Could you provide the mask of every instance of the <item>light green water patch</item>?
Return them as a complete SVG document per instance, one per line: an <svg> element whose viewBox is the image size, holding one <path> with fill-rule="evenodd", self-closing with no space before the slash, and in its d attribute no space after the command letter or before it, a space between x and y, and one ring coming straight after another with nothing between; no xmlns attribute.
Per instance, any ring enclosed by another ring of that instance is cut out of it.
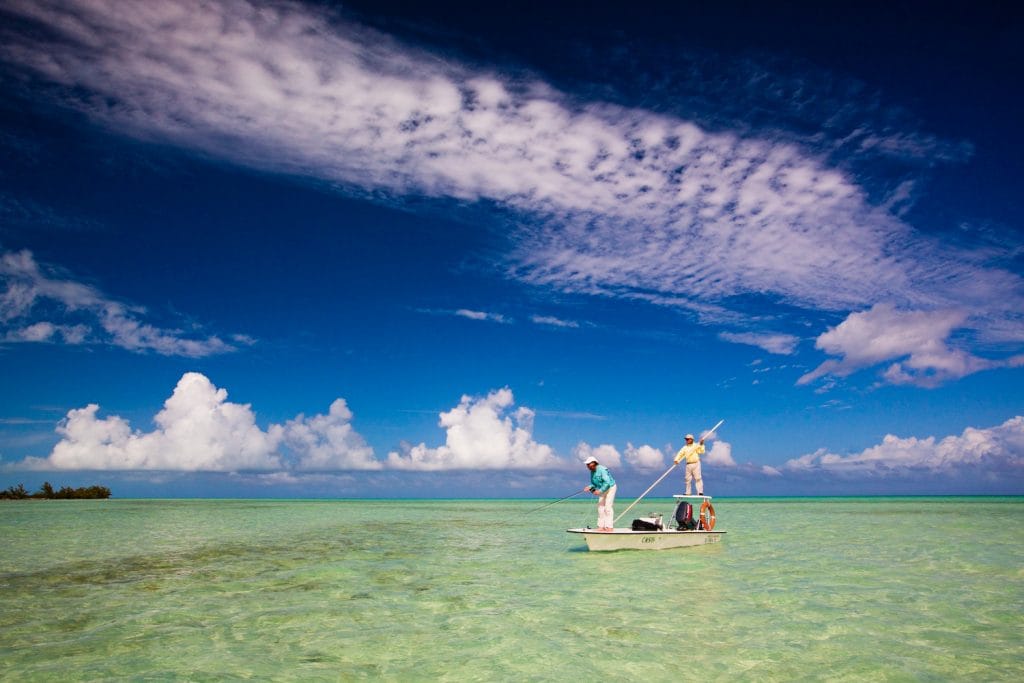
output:
<svg viewBox="0 0 1024 683"><path fill-rule="evenodd" d="M471 680L561 680L567 678L637 680L1017 680L1024 669L1023 499L893 499L716 499L721 544L667 551L591 553L564 528L596 522L593 502L568 501L534 513L538 501L66 501L0 504L0 528L6 545L0 564L0 653L6 678L42 680L69 676L82 679ZM644 500L634 512L672 512L669 500Z"/></svg>

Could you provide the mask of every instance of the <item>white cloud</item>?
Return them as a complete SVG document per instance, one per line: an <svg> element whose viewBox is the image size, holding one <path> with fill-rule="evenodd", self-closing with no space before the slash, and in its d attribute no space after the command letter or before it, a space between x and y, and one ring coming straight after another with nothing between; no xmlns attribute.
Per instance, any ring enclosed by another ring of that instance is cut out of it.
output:
<svg viewBox="0 0 1024 683"><path fill-rule="evenodd" d="M455 316L464 317L473 320L498 322L499 323L507 323L508 321L504 316L500 314L464 309L455 310Z"/></svg>
<svg viewBox="0 0 1024 683"><path fill-rule="evenodd" d="M22 327L9 329L4 337L4 341L15 342L48 342L60 338L69 345L75 345L83 343L87 337L90 329L85 325L63 325L42 321Z"/></svg>
<svg viewBox="0 0 1024 683"><path fill-rule="evenodd" d="M186 372L155 419L156 429L150 432L133 431L127 421L120 417L97 418L99 406L95 404L69 411L57 430L62 437L47 459L28 459L25 464L44 469L86 470L154 470L231 471L241 469L277 469L283 465L276 451L284 432L279 426L265 432L259 429L249 406L227 402L227 391L214 387L204 375Z"/></svg>
<svg viewBox="0 0 1024 683"><path fill-rule="evenodd" d="M634 447L632 443L627 443L625 454L626 461L633 467L640 469L659 469L665 466L664 455L662 451L649 445L642 445L638 447Z"/></svg>
<svg viewBox="0 0 1024 683"><path fill-rule="evenodd" d="M550 447L532 440L534 411L524 407L513 410L514 398L510 388L491 391L486 397L463 396L458 406L449 411L440 414L439 426L446 430L446 443L433 449L424 443L406 448L403 453L391 452L388 456L387 466L399 469L430 470L469 469L528 469L562 466Z"/></svg>
<svg viewBox="0 0 1024 683"><path fill-rule="evenodd" d="M731 450L731 444L720 440L714 440L710 448L701 459L711 465L725 467L735 467L736 464L732 457Z"/></svg>
<svg viewBox="0 0 1024 683"><path fill-rule="evenodd" d="M879 444L852 455L837 455L824 448L786 462L782 469L796 472L815 471L856 475L881 475L919 471L958 473L967 478L1001 470L1024 471L1024 417L1017 416L996 427L984 429L968 427L959 436L953 435L938 440L934 437L921 438L913 437L902 438L888 433Z"/></svg>
<svg viewBox="0 0 1024 683"><path fill-rule="evenodd" d="M380 469L382 464L373 458L373 451L351 425L352 414L343 399L334 400L327 415L299 416L282 425L272 424L264 431L257 426L255 414L249 405L228 402L226 390L215 387L203 374L192 372L183 375L162 409L155 417L156 428L152 432L134 431L126 420L118 416L98 418L99 406L95 404L69 411L56 430L62 437L47 458L27 458L21 466L28 469L84 470L142 470L232 472L243 470L297 470L306 471Z"/></svg>
<svg viewBox="0 0 1024 683"><path fill-rule="evenodd" d="M587 458L592 456L596 458L600 464L610 468L620 467L622 461L619 451L613 446L609 444L603 444L595 447L585 442L580 442L573 448L573 455L574 459L580 462L584 462Z"/></svg>
<svg viewBox="0 0 1024 683"><path fill-rule="evenodd" d="M352 415L345 400L340 398L331 403L328 415L317 415L306 419L302 414L286 423L284 431L286 444L299 456L296 468L302 470L377 469L382 467L381 463L374 459L373 451L351 425Z"/></svg>
<svg viewBox="0 0 1024 683"><path fill-rule="evenodd" d="M530 320L536 324L556 327L571 328L577 328L580 326L578 322L566 320L551 316L545 316L533 315Z"/></svg>
<svg viewBox="0 0 1024 683"><path fill-rule="evenodd" d="M97 289L44 271L53 268L45 268L36 262L30 251L0 253L0 284L5 287L0 293L0 338L8 342L51 342L61 338L65 344L107 343L136 352L151 351L162 355L198 358L236 350L233 346L215 336L197 339L189 338L179 330L160 328L139 320L145 311L108 298ZM57 323L47 320L31 320L39 308L47 309L46 315L54 315L53 308L69 323Z"/></svg>
<svg viewBox="0 0 1024 683"><path fill-rule="evenodd" d="M829 162L837 154L901 158L962 159L966 153L924 134L877 125L859 126L849 106L822 116L832 144L796 134L740 133L667 114L573 97L539 81L458 63L297 4L171 0L127 12L117 0L10 0L5 11L41 30L5 31L0 37L1 58L60 88L55 97L109 127L139 138L172 144L252 167L318 178L360 195L419 195L492 202L515 213L508 264L512 277L560 291L630 298L691 310L706 320L737 323L745 318L731 303L747 294L802 308L843 312L886 301L904 310L979 310L959 323L979 338L1018 344L1024 339L1024 289L1019 275L993 266L987 256L946 249L872 201L855 176ZM919 383L963 376L979 360L969 354L919 348L885 376L889 381ZM733 339L777 353L793 349L791 338L756 333ZM128 328L123 341L156 347L159 337ZM903 180L891 200L898 205L909 195L913 180ZM773 73L756 75L774 93ZM767 97L765 107L796 106ZM841 92L828 95L841 104L851 99ZM847 371L852 360L824 367ZM865 109L884 110L883 103L870 101Z"/></svg>
<svg viewBox="0 0 1024 683"><path fill-rule="evenodd" d="M800 341L798 337L786 334L740 333L721 332L718 336L723 340L735 343L756 346L770 353L781 355L791 355Z"/></svg>
<svg viewBox="0 0 1024 683"><path fill-rule="evenodd" d="M803 385L826 375L842 377L862 369L895 360L885 371L883 376L889 383L934 386L949 379L956 379L985 369L1010 364L1014 361L993 361L977 357L961 349L951 347L947 341L954 330L965 326L969 314L964 310L900 311L890 304L878 304L866 311L850 314L845 321L821 335L816 342L817 348L840 358L827 360L797 381Z"/></svg>

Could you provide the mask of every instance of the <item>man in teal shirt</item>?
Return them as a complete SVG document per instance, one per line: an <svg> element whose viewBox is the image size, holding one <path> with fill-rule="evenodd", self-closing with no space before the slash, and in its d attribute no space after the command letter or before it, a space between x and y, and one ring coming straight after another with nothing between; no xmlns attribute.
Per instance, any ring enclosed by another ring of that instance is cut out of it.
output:
<svg viewBox="0 0 1024 683"><path fill-rule="evenodd" d="M599 497L598 504L598 530L606 532L614 531L614 515L613 508L617 485L607 468L599 464L596 458L591 456L585 460L585 464L591 473L591 485L583 489L590 492Z"/></svg>

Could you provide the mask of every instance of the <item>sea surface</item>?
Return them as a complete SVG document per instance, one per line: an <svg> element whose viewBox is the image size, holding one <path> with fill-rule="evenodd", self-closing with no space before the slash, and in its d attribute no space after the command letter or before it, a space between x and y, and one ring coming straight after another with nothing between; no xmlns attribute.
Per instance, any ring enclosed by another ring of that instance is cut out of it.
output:
<svg viewBox="0 0 1024 683"><path fill-rule="evenodd" d="M448 681L1024 681L1024 498L718 498L715 503L722 543L686 549L593 553L565 528L597 524L594 502L570 500L537 511L545 500L317 500L154 500L0 502L0 680L347 680ZM646 499L629 514L672 513L670 499Z"/></svg>

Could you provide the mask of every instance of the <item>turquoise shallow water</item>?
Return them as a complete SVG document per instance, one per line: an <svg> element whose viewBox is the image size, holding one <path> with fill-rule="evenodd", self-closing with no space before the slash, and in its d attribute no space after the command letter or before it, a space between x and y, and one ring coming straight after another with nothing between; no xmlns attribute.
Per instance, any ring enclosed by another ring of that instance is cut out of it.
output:
<svg viewBox="0 0 1024 683"><path fill-rule="evenodd" d="M728 532L721 544L657 552L590 553L564 528L595 523L594 503L571 500L525 515L544 501L209 501L141 500L20 502L0 504L0 677L6 680L105 679L188 680L274 679L279 680L644 680L1016 681L1024 678L1024 498L824 498L820 499L717 499L718 527ZM633 512L671 511L670 500L645 500Z"/></svg>

